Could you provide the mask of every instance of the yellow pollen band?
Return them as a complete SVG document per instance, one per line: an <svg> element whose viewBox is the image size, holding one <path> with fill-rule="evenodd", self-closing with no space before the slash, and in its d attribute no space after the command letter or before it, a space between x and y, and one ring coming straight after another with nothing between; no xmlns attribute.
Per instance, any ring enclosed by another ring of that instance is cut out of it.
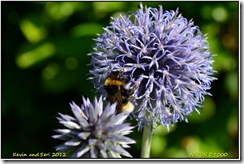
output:
<svg viewBox="0 0 244 164"><path fill-rule="evenodd" d="M110 78L106 79L106 80L104 84L105 86L112 85L120 86L124 85L124 82L118 80L114 80Z"/></svg>
<svg viewBox="0 0 244 164"><path fill-rule="evenodd" d="M129 101L126 105L122 107L122 111L124 111L128 113L129 113L133 112L134 108L134 105Z"/></svg>

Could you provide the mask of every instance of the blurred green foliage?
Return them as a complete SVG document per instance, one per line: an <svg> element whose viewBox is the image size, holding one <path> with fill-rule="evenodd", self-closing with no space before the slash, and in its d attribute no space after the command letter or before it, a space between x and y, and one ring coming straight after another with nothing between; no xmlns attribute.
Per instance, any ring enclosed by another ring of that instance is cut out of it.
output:
<svg viewBox="0 0 244 164"><path fill-rule="evenodd" d="M104 32L102 27L108 26L111 16L115 17L120 13L134 12L138 7L139 2L13 2L1 1L2 27L2 53L1 57L2 71L2 91L1 101L2 117L2 158L12 158L13 153L22 153L55 152L54 147L61 142L50 138L54 133L53 129L61 128L56 118L58 112L71 114L69 104L72 100L78 104L82 102L81 95L91 99L95 96L91 82L87 80L89 71L88 63L90 62L90 57L86 55L93 50L95 34ZM239 158L239 143L238 118L239 114L238 105L238 69L239 65L238 46L238 25L239 2L210 2L193 2L165 2L142 2L148 6L155 7L162 5L164 10L173 10L177 8L188 20L193 18L195 24L199 26L203 33L208 33L208 38L212 54L218 54L214 56L215 61L214 66L218 80L214 81L210 91L213 96L207 96L200 111L200 115L196 112L189 116L189 123L182 122L171 127L169 132L163 127L156 127L152 139L151 158L190 158L191 153L228 153L227 158ZM134 158L140 158L141 134L136 128L134 133L129 136L138 142L129 149Z"/></svg>

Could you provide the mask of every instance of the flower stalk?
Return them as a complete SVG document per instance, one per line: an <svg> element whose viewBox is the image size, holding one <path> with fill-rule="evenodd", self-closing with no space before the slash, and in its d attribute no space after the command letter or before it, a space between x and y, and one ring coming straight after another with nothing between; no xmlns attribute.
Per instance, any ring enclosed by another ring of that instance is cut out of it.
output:
<svg viewBox="0 0 244 164"><path fill-rule="evenodd" d="M144 126L143 131L142 141L141 150L141 158L150 158L151 140L152 136L152 131L153 133L152 129L153 129L151 125L149 124L148 124Z"/></svg>

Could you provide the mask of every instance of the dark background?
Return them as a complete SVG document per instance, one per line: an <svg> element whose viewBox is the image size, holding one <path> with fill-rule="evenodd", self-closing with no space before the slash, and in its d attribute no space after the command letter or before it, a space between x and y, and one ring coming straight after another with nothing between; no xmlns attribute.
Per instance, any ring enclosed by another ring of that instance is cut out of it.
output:
<svg viewBox="0 0 244 164"><path fill-rule="evenodd" d="M53 129L62 128L55 117L58 116L58 112L71 115L70 102L82 103L82 96L88 97L93 101L95 94L92 90L93 86L88 79L90 57L86 55L91 51L95 43L92 39L99 33L103 32L102 27L108 26L111 16L115 17L120 13L134 12L138 7L139 2L11 2L1 1L1 8L1 107L1 158L12 158L13 153L42 153L55 152L54 147L62 142L51 138L54 133ZM213 96L207 96L200 111L201 115L194 113L188 117L189 123L182 122L171 127L169 132L163 127L157 127L153 135L151 153L151 158L189 158L191 153L228 153L227 158L238 158L239 153L238 86L238 60L238 24L239 2L169 2L142 2L148 6L155 7L162 5L164 10L175 10L178 6L180 13L189 20L193 18L195 25L199 26L203 34L208 33L211 53L216 54L214 66L218 80L213 82L210 92ZM136 130L129 136L137 141L128 151L136 158L140 158L141 138L142 133Z"/></svg>

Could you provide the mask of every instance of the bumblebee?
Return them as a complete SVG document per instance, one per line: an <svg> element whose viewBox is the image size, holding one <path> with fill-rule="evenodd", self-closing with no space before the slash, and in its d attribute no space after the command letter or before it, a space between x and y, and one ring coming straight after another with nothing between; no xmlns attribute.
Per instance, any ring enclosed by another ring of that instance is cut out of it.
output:
<svg viewBox="0 0 244 164"><path fill-rule="evenodd" d="M130 101L133 99L131 95L133 95L132 94L136 88L137 87L135 87L131 89L130 90L125 88L126 81L126 77L123 73L123 72L118 71L114 71L109 75L108 75L106 79L104 84L104 88L107 94L107 100L112 103L117 103L116 109L117 113L125 112L130 113L134 110L134 106Z"/></svg>

